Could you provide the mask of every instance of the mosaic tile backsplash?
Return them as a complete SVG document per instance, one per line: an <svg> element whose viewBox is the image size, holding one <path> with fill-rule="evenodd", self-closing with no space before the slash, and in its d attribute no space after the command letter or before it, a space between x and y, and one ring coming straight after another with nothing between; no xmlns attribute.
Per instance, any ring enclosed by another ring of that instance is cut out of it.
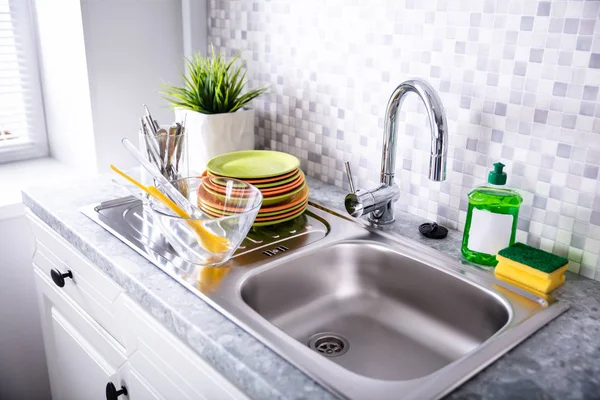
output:
<svg viewBox="0 0 600 400"><path fill-rule="evenodd" d="M342 162L350 160L359 187L370 188L377 184L380 171L383 119L388 98L399 83L414 76L427 80L438 91L446 109L449 131L447 178L444 182L430 182L427 177L430 137L424 108L414 94L409 96L401 109L396 181L402 192L400 203L406 211L462 231L466 217L468 191L485 180L495 161L503 162L509 175L508 185L520 191L524 198L518 222L518 240L569 258L570 270L600 280L600 103L600 1L466 0L209 0L209 39L217 49L231 55L241 50L248 65L250 87L271 86L270 94L257 101L257 146L292 153L301 159L303 169L312 177L348 188Z"/></svg>

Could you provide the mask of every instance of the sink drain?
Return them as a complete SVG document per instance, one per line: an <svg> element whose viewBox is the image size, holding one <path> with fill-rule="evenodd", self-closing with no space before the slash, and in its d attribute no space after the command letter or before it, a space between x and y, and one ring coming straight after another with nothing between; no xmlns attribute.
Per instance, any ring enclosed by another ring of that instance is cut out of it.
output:
<svg viewBox="0 0 600 400"><path fill-rule="evenodd" d="M310 348L327 357L336 357L345 354L349 349L349 342L343 337L337 334L329 332L324 332L322 333L317 333L309 338L308 345Z"/></svg>

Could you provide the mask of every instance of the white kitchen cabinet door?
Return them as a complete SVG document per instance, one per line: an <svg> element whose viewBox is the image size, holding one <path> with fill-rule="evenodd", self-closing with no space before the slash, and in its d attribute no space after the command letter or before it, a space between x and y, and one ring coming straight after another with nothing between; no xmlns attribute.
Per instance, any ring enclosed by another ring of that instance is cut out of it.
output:
<svg viewBox="0 0 600 400"><path fill-rule="evenodd" d="M170 332L161 324L126 295L121 295L117 300L115 309L119 320L119 324L128 328L124 331L124 341L128 354L128 363L145 381L150 383L157 393L166 399L189 400L248 400L248 397Z"/></svg>
<svg viewBox="0 0 600 400"><path fill-rule="evenodd" d="M159 395L155 388L143 377L141 373L132 368L130 364L126 363L119 371L119 377L121 381L121 385L126 387L127 391L127 399L132 400L160 400L180 398L181 397L177 397L177 393L173 393L169 396L164 397Z"/></svg>
<svg viewBox="0 0 600 400"><path fill-rule="evenodd" d="M60 396L52 397L66 400L95 399L102 398L107 383L115 372L104 361L94 348L82 338L72 325L63 317L57 309L51 309L52 317L52 333L54 340L56 355L56 364L50 367L57 369L59 382L53 386L59 386Z"/></svg>
<svg viewBox="0 0 600 400"><path fill-rule="evenodd" d="M61 400L106 399L106 384L112 380L118 388L117 369L125 362L124 349L93 320L87 315L52 283L41 270L36 267L34 271L40 302L42 325L53 399Z"/></svg>

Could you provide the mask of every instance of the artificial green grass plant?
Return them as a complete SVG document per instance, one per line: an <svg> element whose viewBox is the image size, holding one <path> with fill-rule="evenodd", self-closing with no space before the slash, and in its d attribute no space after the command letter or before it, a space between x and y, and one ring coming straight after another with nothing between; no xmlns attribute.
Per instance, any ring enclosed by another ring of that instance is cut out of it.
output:
<svg viewBox="0 0 600 400"><path fill-rule="evenodd" d="M239 58L239 53L228 62L222 54L216 54L213 47L210 55L205 57L195 52L191 59L186 59L187 76L183 74L184 86L165 85L162 93L174 108L181 108L207 114L232 113L248 105L251 101L265 92L267 88L252 89L242 94L247 82L245 81L246 71L242 63L235 65Z"/></svg>

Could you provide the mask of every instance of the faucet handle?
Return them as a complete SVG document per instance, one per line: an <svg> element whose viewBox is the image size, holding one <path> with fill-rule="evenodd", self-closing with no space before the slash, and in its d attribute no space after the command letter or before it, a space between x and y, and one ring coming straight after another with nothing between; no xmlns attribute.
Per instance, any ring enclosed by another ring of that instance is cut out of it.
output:
<svg viewBox="0 0 600 400"><path fill-rule="evenodd" d="M345 168L351 193L356 193L353 177L349 161L346 161L345 164Z"/></svg>

